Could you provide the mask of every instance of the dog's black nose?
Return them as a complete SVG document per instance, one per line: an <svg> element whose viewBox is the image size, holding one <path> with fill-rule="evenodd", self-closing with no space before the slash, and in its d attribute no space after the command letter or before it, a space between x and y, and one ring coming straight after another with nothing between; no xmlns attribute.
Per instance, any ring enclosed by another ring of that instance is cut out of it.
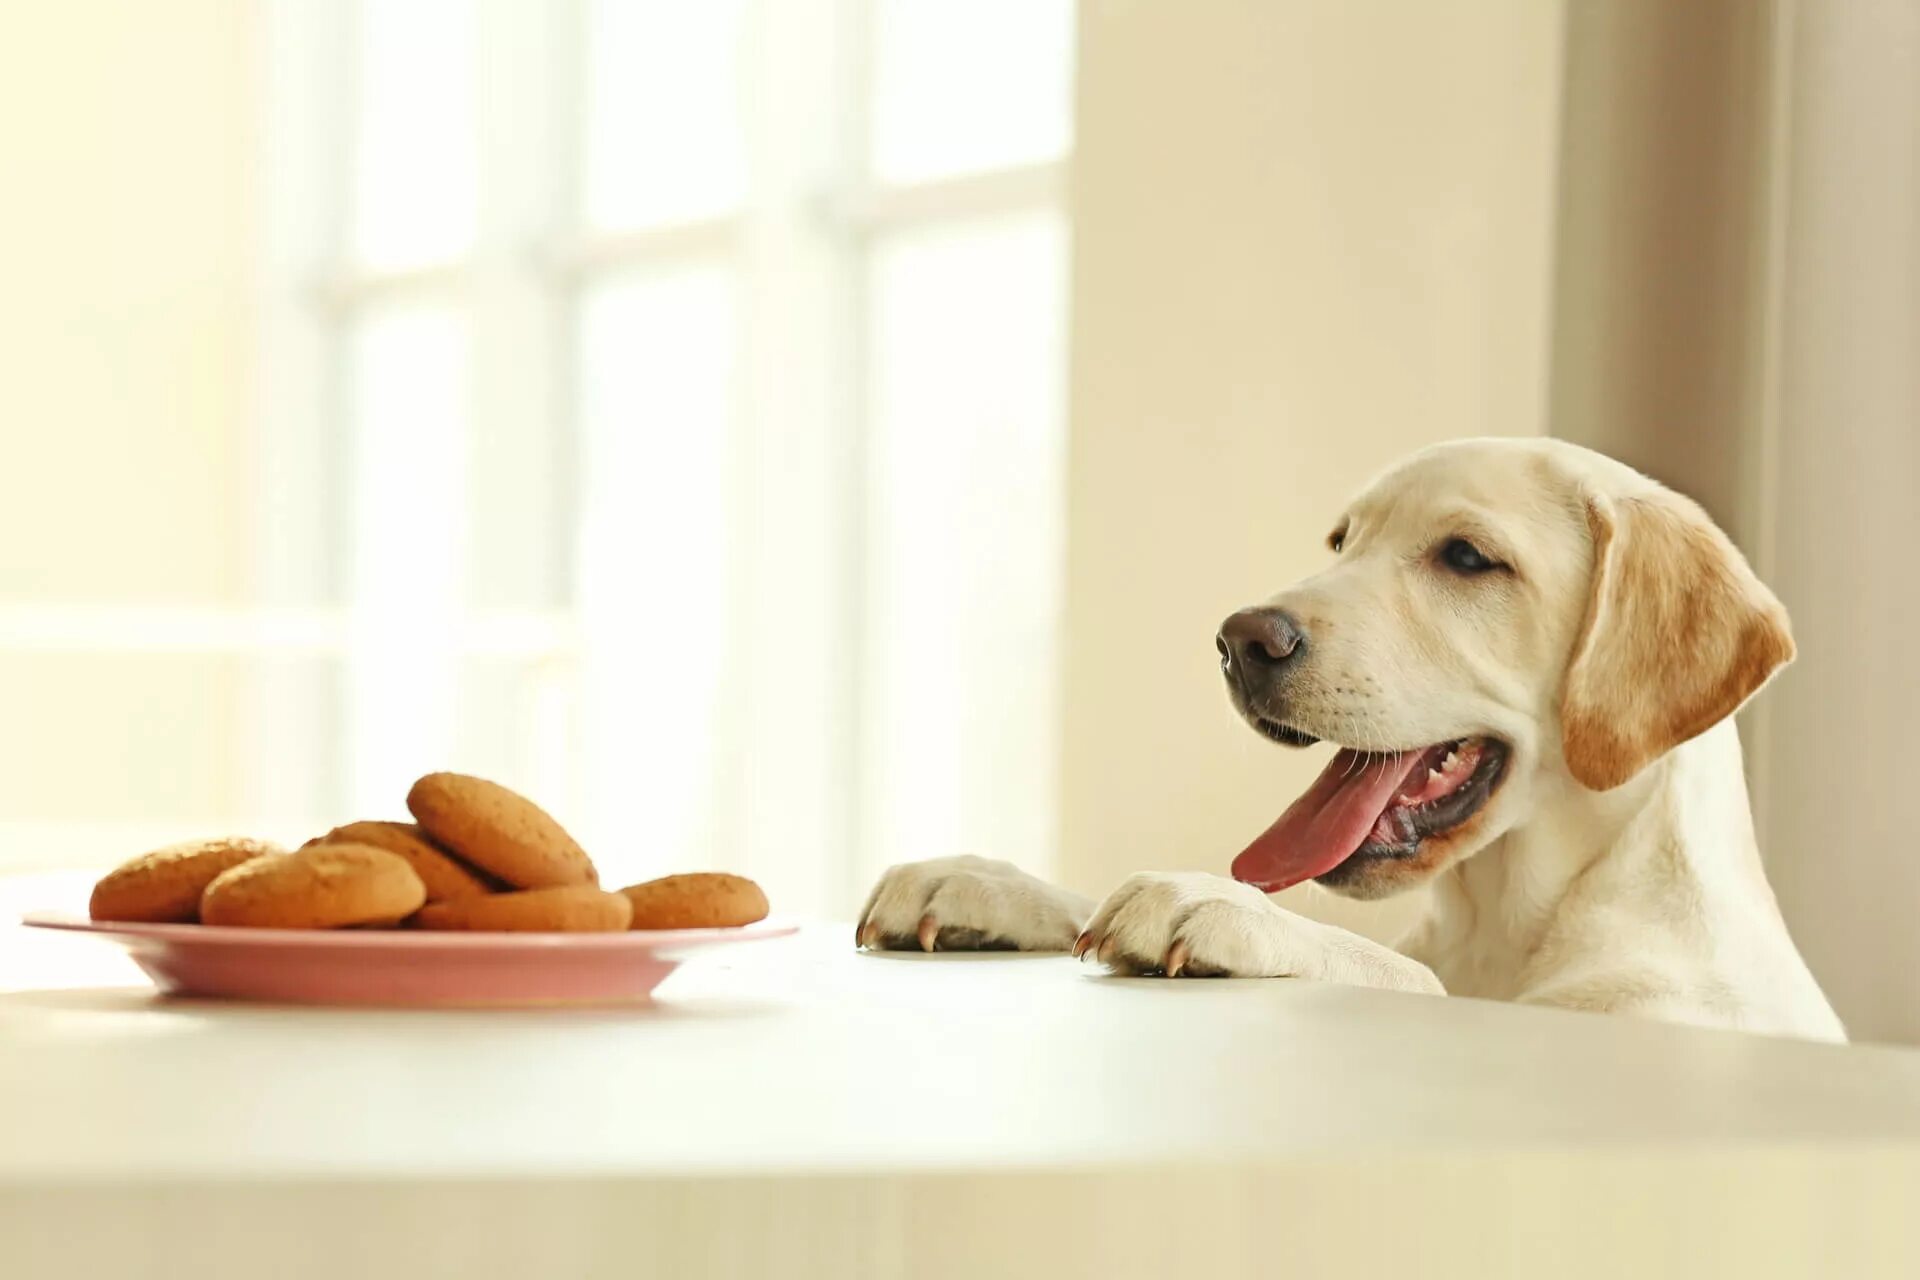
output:
<svg viewBox="0 0 1920 1280"><path fill-rule="evenodd" d="M1305 635L1294 618L1279 608L1258 607L1236 612L1223 623L1215 640L1224 671L1245 683L1261 681L1276 673L1277 669L1300 651L1305 641Z"/></svg>

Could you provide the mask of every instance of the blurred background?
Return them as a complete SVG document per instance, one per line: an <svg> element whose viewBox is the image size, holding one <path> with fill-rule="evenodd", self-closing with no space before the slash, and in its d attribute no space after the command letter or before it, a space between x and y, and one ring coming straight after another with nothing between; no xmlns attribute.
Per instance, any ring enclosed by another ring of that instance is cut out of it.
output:
<svg viewBox="0 0 1920 1280"><path fill-rule="evenodd" d="M1920 711L1915 545L1920 545L1920 7L1910 1L1583 0L1079 0L81 0L0 10L0 711L0 872L99 867L169 839L235 829L295 841L352 818L395 815L414 775L458 767L523 788L575 829L613 879L716 866L760 877L783 913L845 916L886 863L966 849L1003 855L1095 894L1137 868L1220 868L1306 784L1320 757L1279 751L1232 721L1210 641L1219 618L1315 568L1344 496L1409 448L1455 435L1555 433L1606 449L1701 498L1794 610L1804 657L1748 715L1761 841L1790 925L1856 1035L1920 1040L1920 872L1900 750ZM1354 905L1295 890L1296 907L1389 938L1419 904Z"/></svg>

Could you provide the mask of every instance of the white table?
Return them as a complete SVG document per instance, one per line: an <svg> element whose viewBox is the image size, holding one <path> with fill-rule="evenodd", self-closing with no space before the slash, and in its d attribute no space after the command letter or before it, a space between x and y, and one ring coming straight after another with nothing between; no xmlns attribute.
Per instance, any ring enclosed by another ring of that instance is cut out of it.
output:
<svg viewBox="0 0 1920 1280"><path fill-rule="evenodd" d="M121 960L94 940L35 935L0 924L0 989L0 1013L0 1275L260 1277L912 1276L1521 1275L1920 1275L1920 1052L1811 1045L1617 1019L1291 983L1118 980L1061 958L856 956L843 927L710 955L674 976L655 1011L363 1012L158 1001L143 990L68 984L129 981Z"/></svg>

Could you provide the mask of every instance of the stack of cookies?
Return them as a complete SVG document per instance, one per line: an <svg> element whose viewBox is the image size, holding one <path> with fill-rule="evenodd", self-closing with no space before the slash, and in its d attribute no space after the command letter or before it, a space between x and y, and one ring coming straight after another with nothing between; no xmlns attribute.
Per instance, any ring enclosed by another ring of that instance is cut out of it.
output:
<svg viewBox="0 0 1920 1280"><path fill-rule="evenodd" d="M305 929L406 927L442 931L595 932L741 926L765 918L768 901L754 881L718 872L675 875L613 891L603 890L593 861L563 827L533 802L494 782L455 773L432 773L415 782L406 800L415 822L359 821L336 828L291 852L252 838L224 838L169 846L125 863L96 884L89 907L93 920Z"/></svg>

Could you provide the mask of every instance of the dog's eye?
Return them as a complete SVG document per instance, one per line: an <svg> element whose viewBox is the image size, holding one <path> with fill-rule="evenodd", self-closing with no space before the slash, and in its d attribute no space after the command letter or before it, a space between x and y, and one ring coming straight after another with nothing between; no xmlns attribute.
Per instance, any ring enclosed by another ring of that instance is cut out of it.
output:
<svg viewBox="0 0 1920 1280"><path fill-rule="evenodd" d="M1333 552L1338 553L1342 551L1347 532L1345 525L1335 530L1328 536L1327 544Z"/></svg>
<svg viewBox="0 0 1920 1280"><path fill-rule="evenodd" d="M1452 538L1443 545L1439 554L1440 561L1449 569L1463 576L1475 576L1500 567L1498 563L1485 555L1473 544L1465 539Z"/></svg>

